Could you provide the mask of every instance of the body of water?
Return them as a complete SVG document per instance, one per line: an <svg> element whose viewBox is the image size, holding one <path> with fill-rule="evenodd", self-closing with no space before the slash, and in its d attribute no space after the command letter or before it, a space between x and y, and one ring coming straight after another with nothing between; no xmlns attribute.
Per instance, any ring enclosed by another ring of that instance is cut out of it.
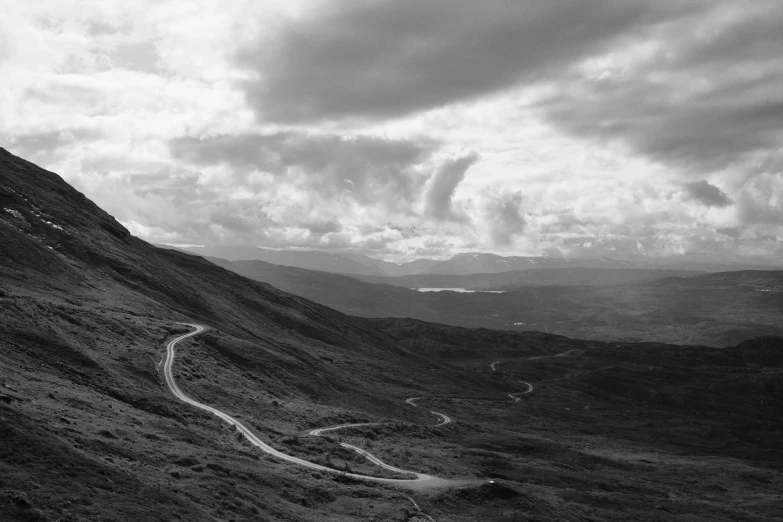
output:
<svg viewBox="0 0 783 522"><path fill-rule="evenodd" d="M415 290L421 292L432 292L449 291L461 293L499 293L505 293L505 291L493 291L471 290L463 288L432 288L412 288Z"/></svg>

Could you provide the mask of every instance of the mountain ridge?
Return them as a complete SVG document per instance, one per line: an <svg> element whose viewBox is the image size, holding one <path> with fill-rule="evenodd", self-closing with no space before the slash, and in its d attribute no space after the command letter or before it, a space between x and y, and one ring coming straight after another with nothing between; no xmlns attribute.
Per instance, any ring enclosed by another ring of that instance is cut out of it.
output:
<svg viewBox="0 0 783 522"><path fill-rule="evenodd" d="M502 256L490 253L459 253L446 260L418 259L400 264L372 258L362 254L348 252L292 249L274 249L244 246L178 246L161 244L157 246L233 261L245 261L258 260L276 264L326 272L373 277L400 277L422 275L462 275L500 273L528 270L577 268L686 271L706 272L750 270L768 270L783 269L783 266L765 265L741 262L727 264L698 261L689 261L674 259L649 259L625 260L606 257L594 258L574 258L535 256Z"/></svg>
<svg viewBox="0 0 783 522"><path fill-rule="evenodd" d="M454 326L480 327L518 331L538 331L595 340L654 341L678 344L701 344L711 346L729 346L761 335L782 335L781 318L783 311L783 271L742 271L695 274L691 272L626 269L608 272L604 269L544 269L490 274L405 276L396 278L336 274L256 261L228 261L217 258L205 259L253 280L266 282L348 314L369 318L406 317ZM417 292L403 283L432 286L477 288L476 292ZM496 293L481 292L486 288Z"/></svg>

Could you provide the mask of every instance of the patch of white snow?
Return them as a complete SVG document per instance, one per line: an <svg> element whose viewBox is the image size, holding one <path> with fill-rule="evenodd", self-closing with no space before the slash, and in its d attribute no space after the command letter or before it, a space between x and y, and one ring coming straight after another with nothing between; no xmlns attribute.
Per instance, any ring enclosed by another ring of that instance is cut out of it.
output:
<svg viewBox="0 0 783 522"><path fill-rule="evenodd" d="M24 220L23 216L17 211L13 209L10 209L6 208L5 211L6 212L10 214L16 218L22 220Z"/></svg>
<svg viewBox="0 0 783 522"><path fill-rule="evenodd" d="M46 220L44 220L42 221L53 228L60 230L64 230L63 229L61 226Z"/></svg>

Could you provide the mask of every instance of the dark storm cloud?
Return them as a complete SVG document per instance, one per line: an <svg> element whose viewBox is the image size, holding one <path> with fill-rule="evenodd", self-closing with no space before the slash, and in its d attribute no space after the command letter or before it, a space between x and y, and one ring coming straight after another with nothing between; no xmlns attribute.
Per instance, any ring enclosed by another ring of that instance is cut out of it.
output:
<svg viewBox="0 0 783 522"><path fill-rule="evenodd" d="M445 161L434 175L426 195L425 213L429 216L441 221L465 221L467 217L456 212L452 204L452 197L459 183L464 179L466 172L478 159L478 154L470 153L465 155Z"/></svg>
<svg viewBox="0 0 783 522"><path fill-rule="evenodd" d="M751 172L778 170L783 166L783 153L780 147L783 131L783 4L777 1L740 2L702 2L703 11L688 18L661 25L646 35L660 44L660 49L636 68L606 71L606 75L565 75L560 82L560 91L542 106L549 118L563 129L585 137L616 138L626 142L635 150L655 160L679 167L694 174L719 170L738 165Z"/></svg>
<svg viewBox="0 0 783 522"><path fill-rule="evenodd" d="M684 185L686 197L707 206L720 207L725 207L730 205L734 202L729 196L717 187L704 180L689 182Z"/></svg>
<svg viewBox="0 0 783 522"><path fill-rule="evenodd" d="M523 232L526 224L524 217L521 211L522 195L519 191L511 193L506 193L495 199L488 202L485 207L485 214L489 224L489 230L494 246L507 246L512 244L514 236Z"/></svg>
<svg viewBox="0 0 783 522"><path fill-rule="evenodd" d="M228 164L239 169L264 171L276 176L285 176L289 179L300 179L298 183L302 188L309 188L324 196L349 194L361 203L385 203L389 205L401 205L416 198L425 179L412 168L425 160L434 151L435 143L428 141L394 140L366 137L345 138L337 135L314 135L297 132L282 132L273 134L255 134L223 135L200 138L185 137L170 140L170 149L173 156L200 165Z"/></svg>
<svg viewBox="0 0 783 522"><path fill-rule="evenodd" d="M285 28L273 43L261 42L237 55L240 64L258 72L258 80L244 84L247 99L263 121L295 122L359 117L368 119L394 117L497 91L557 69L606 46L628 31L655 21L667 10L684 10L689 4L667 3L665 10L655 3L632 0L522 0L478 3L474 1L378 0L357 2L332 2Z"/></svg>

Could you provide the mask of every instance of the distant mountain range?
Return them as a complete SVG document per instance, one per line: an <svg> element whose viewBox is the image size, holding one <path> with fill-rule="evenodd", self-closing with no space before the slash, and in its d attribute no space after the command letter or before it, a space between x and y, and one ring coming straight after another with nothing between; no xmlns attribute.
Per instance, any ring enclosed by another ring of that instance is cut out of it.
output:
<svg viewBox="0 0 783 522"><path fill-rule="evenodd" d="M274 264L327 272L367 276L395 277L428 274L453 275L478 274L491 274L525 270L573 268L620 269L714 272L748 270L766 270L783 268L749 263L713 263L667 259L657 260L624 260L609 258L568 258L521 256L504 256L488 253L460 253L447 260L420 259L401 264L375 259L361 254L328 252L315 250L279 250L248 246L177 247L166 245L157 245L164 248L171 248L204 256L236 261L259 260Z"/></svg>
<svg viewBox="0 0 783 522"><path fill-rule="evenodd" d="M783 271L738 271L715 273L665 270L573 268L541 269L490 274L448 275L429 274L396 277L350 276L278 265L256 260L233 262L207 256L208 261L253 280L270 284L280 289L355 316L410 318L458 326L523 331L533 330L583 338L630 341L635 340L725 346L763 335L783 335L780 320L783 291ZM410 288L423 286L501 290L501 293L469 292L418 292Z"/></svg>
<svg viewBox="0 0 783 522"><path fill-rule="evenodd" d="M383 276L397 276L415 274L426 272L430 266L442 262L429 260L418 260L401 265L381 260L377 260L361 254L341 253L336 253L313 250L280 250L248 246L228 246L182 247L159 244L158 247L174 249L207 257L213 257L233 261L241 261L258 260L274 264L335 273Z"/></svg>
<svg viewBox="0 0 783 522"><path fill-rule="evenodd" d="M599 286L640 283L657 280L667 277L690 277L708 273L704 271L662 269L566 267L568 268L544 268L491 273L461 274L422 274L392 277L352 274L351 277L370 283L391 285L414 289L425 288L461 288L471 290L503 291L522 286Z"/></svg>

